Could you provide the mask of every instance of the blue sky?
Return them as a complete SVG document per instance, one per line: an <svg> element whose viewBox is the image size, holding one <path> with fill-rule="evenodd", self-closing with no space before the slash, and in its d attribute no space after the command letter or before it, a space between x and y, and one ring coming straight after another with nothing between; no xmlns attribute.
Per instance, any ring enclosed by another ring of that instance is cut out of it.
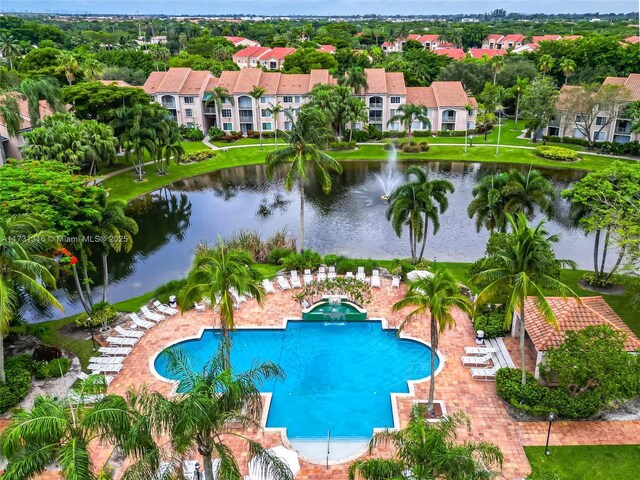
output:
<svg viewBox="0 0 640 480"><path fill-rule="evenodd" d="M638 0L568 0L564 1L550 0L477 0L473 1L467 0L338 0L331 1L323 0L198 0L194 1L176 0L0 0L0 9L4 12L19 11L84 13L174 14L222 14L237 13L267 15L315 14L322 15L364 14L368 13L405 15L412 14L434 14L481 13L498 8L505 8L509 12L538 13L630 12L638 10Z"/></svg>

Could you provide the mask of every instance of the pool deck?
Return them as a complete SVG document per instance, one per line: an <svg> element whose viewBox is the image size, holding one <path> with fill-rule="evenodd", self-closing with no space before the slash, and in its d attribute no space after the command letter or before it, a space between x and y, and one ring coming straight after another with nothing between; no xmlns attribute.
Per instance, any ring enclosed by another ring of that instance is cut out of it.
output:
<svg viewBox="0 0 640 480"><path fill-rule="evenodd" d="M444 369L437 375L436 399L443 400L448 412L461 410L471 417L471 428L459 431L459 439L485 440L497 444L503 452L505 460L501 478L510 480L524 478L530 473L530 467L523 449L525 445L544 445L548 425L543 422L515 422L509 417L504 403L496 394L494 382L478 382L471 379L469 370L461 365L460 358L464 353L464 347L474 345L474 332L469 319L462 312L455 312L456 325L440 337L440 351L445 359ZM145 334L124 362L124 367L109 388L109 392L124 395L130 387L138 388L144 384L151 388L169 395L172 385L154 376L150 370L150 360L167 345L180 339L197 336L201 329L213 325L214 315L209 309L206 313L189 312L165 320ZM640 421L619 421L615 422L557 422L553 425L551 445L640 444ZM242 327L260 327L281 326L284 317L300 317L300 308L289 291L268 295L261 307L253 300L244 304L235 314L235 325ZM403 312L391 313L391 305L402 297L406 287L391 290L389 280L383 280L381 289L374 289L372 302L367 307L369 319L387 318L392 326L403 318ZM302 469L296 478L303 480L330 479L346 479L349 462L328 467L301 461ZM398 397L398 413L401 424L405 426L414 400L428 398L429 380L415 384L415 398ZM428 318L415 319L405 327L406 335L429 342ZM242 473L246 475L249 453L246 444L237 438L229 438L229 444L237 456ZM280 433L252 430L243 433L269 447L282 444ZM104 465L113 450L108 445L95 446L94 465ZM391 452L378 449L375 454L379 456L390 456ZM124 468L119 468L114 478L121 478ZM518 366L518 358L514 357L514 361ZM48 474L45 478L57 478Z"/></svg>

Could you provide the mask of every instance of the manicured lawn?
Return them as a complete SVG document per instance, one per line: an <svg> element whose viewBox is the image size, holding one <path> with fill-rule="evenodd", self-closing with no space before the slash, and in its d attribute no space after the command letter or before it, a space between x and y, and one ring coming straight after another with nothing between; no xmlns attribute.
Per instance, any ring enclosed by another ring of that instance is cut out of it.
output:
<svg viewBox="0 0 640 480"><path fill-rule="evenodd" d="M622 445L618 446L580 446L550 447L551 456L547 457L544 452L544 447L525 447L525 451L532 467L531 480L581 480L585 479L610 480L634 480L639 478L640 450L640 445Z"/></svg>
<svg viewBox="0 0 640 480"><path fill-rule="evenodd" d="M246 138L242 138L237 141L233 142L218 141L214 141L210 142L214 145L223 148L232 146L243 145L260 145L260 139ZM271 138L263 138L263 145L271 144L275 144L275 139ZM281 144L283 140L279 139L278 143Z"/></svg>

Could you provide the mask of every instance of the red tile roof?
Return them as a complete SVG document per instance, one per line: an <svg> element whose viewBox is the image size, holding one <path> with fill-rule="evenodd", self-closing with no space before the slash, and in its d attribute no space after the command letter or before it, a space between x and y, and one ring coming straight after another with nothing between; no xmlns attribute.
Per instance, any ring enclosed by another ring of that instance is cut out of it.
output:
<svg viewBox="0 0 640 480"><path fill-rule="evenodd" d="M496 56L505 55L507 54L506 50L502 49L492 49L474 48L469 49L470 56L474 58L481 58L486 55L490 58Z"/></svg>
<svg viewBox="0 0 640 480"><path fill-rule="evenodd" d="M105 85L111 85L113 84L117 86L124 87L130 87L132 86L128 83L122 80L96 80L99 82Z"/></svg>
<svg viewBox="0 0 640 480"><path fill-rule="evenodd" d="M264 72L260 69L254 68L246 68L239 71L224 71L219 79L210 80L206 89L210 90L217 86L226 88L229 93L234 94L249 93L255 85L264 88L266 95L307 95L316 84L336 84L336 80L330 75L328 70L313 70L308 74L288 74L277 72Z"/></svg>
<svg viewBox="0 0 640 480"><path fill-rule="evenodd" d="M459 107L470 103L469 98L462 86L462 83L458 81L437 81L432 83L431 87L433 88L434 95L436 102L439 107Z"/></svg>
<svg viewBox="0 0 640 480"><path fill-rule="evenodd" d="M628 43L635 44L640 43L640 36L632 36L624 39L624 41Z"/></svg>
<svg viewBox="0 0 640 480"><path fill-rule="evenodd" d="M519 42L523 42L524 38L525 38L524 35L520 34L508 34L501 39L501 43L505 44L510 42L514 44L514 45Z"/></svg>
<svg viewBox="0 0 640 480"><path fill-rule="evenodd" d="M317 50L321 52L330 53L335 53L336 49L337 48L333 45L320 45L320 46Z"/></svg>
<svg viewBox="0 0 640 480"><path fill-rule="evenodd" d="M29 113L28 104L27 100L21 98L17 98L17 102L20 116L21 120L20 130L25 130L33 127L30 118ZM56 112L50 109L46 101L42 100L39 103L40 118L43 118ZM0 115L0 125L7 126L4 120Z"/></svg>
<svg viewBox="0 0 640 480"><path fill-rule="evenodd" d="M142 88L149 94L166 93L188 95L192 94L196 95L204 91L212 75L209 71L195 71L190 68L171 68L165 72L152 72L145 83Z"/></svg>
<svg viewBox="0 0 640 480"><path fill-rule="evenodd" d="M454 59L455 60L460 60L465 58L466 56L465 52L461 49L457 48L439 48L434 51L437 55L444 55Z"/></svg>
<svg viewBox="0 0 640 480"><path fill-rule="evenodd" d="M235 46L236 46L240 43L246 40L253 42L253 40L250 40L244 37L236 36L224 36L224 38L230 42Z"/></svg>
<svg viewBox="0 0 640 480"><path fill-rule="evenodd" d="M562 344L567 331L578 331L590 326L606 325L627 335L625 347L627 351L640 351L640 341L630 329L611 308L601 296L580 298L581 302L572 298L565 299L558 297L550 297L546 298L558 321L557 329L546 321L536 306L534 299L530 296L525 302L525 327L537 351L544 351Z"/></svg>
<svg viewBox="0 0 640 480"><path fill-rule="evenodd" d="M239 58L243 58L258 57L271 49L267 47L255 46L248 46L243 49L236 52L233 56L234 59Z"/></svg>
<svg viewBox="0 0 640 480"><path fill-rule="evenodd" d="M640 73L633 73L626 77L607 77L603 83L603 85L617 84L623 88L621 95L625 96L627 101L636 101L640 100Z"/></svg>
<svg viewBox="0 0 640 480"><path fill-rule="evenodd" d="M563 38L559 35L553 35L550 34L546 35L538 36L534 36L532 37L532 41L531 43L537 44L542 41L558 41L562 39Z"/></svg>
<svg viewBox="0 0 640 480"><path fill-rule="evenodd" d="M497 41L504 37L500 34L489 34L486 38L486 40L492 40Z"/></svg>
<svg viewBox="0 0 640 480"><path fill-rule="evenodd" d="M276 47L272 49L268 49L258 57L261 60L268 60L273 59L282 60L288 55L295 52L296 50L295 48L287 47Z"/></svg>
<svg viewBox="0 0 640 480"><path fill-rule="evenodd" d="M413 104L427 107L432 108L437 108L437 103L433 91L433 87L407 87L406 90L407 95L406 102L409 104Z"/></svg>

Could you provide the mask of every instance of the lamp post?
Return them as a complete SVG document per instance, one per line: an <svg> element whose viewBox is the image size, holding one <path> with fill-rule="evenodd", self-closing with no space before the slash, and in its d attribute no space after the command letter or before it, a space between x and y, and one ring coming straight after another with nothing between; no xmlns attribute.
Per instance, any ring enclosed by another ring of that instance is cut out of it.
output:
<svg viewBox="0 0 640 480"><path fill-rule="evenodd" d="M545 454L546 456L550 456L549 445L550 436L552 423L555 419L555 416L553 412L550 412L548 416L548 420L549 422L548 426L548 430L545 449Z"/></svg>
<svg viewBox="0 0 640 480"><path fill-rule="evenodd" d="M93 352L96 352L97 348L96 347L96 342L94 336L93 325L93 321L91 317L88 317L88 320L90 332L92 343Z"/></svg>

